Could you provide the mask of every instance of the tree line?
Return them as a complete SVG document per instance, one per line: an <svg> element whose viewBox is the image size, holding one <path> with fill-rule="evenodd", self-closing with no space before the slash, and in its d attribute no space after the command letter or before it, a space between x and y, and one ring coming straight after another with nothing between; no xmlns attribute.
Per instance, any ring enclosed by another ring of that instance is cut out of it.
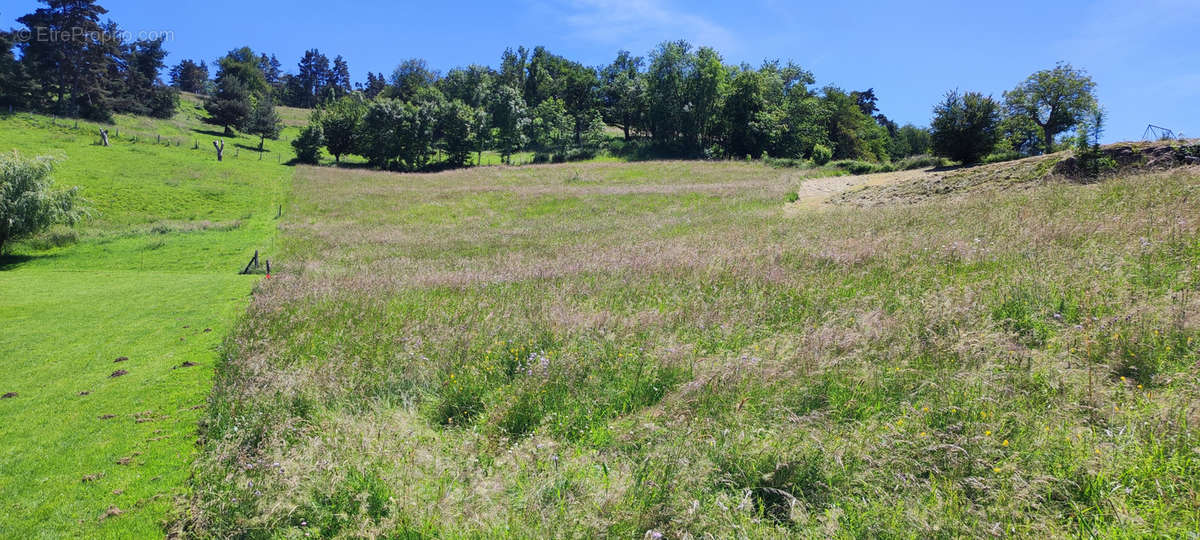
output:
<svg viewBox="0 0 1200 540"><path fill-rule="evenodd" d="M368 72L365 83L352 84L349 64L340 54L331 59L317 49L307 50L289 73L276 56L243 47L228 52L212 64L186 59L169 69L169 86L158 79L165 55L162 40L122 41L116 23L98 21L107 11L92 0L40 0L47 6L17 20L28 30L85 28L97 32L68 40L19 40L17 30L0 34L0 104L103 120L115 112L171 116L181 91L203 94L210 121L231 134L237 130L272 139L281 129L276 104L313 109L311 121L294 143L301 161L317 162L323 150L338 160L356 154L378 168L409 170L465 166L472 155L495 150L506 162L513 153L531 150L554 159L584 158L600 150L640 156L722 158L768 157L810 160L821 165L830 160L889 161L931 152L963 162L1009 158L1052 151L1058 135L1097 116L1093 81L1067 63L1035 74L999 101L974 92L950 92L935 108L930 128L896 124L879 110L875 89L848 90L832 85L818 87L813 73L791 62L767 61L758 66L727 63L717 50L674 40L662 43L643 57L621 50L608 65L588 66L556 54L543 47L506 49L497 66L471 65L440 73L419 58L402 61L390 76Z"/></svg>
<svg viewBox="0 0 1200 540"><path fill-rule="evenodd" d="M562 157L587 156L605 144L621 151L676 157L735 158L764 156L813 159L823 163L831 159L882 161L928 152L930 145L929 131L912 125L898 126L879 111L874 90L848 91L831 85L816 89L814 74L790 62L768 61L757 67L727 64L715 49L675 41L662 43L644 58L622 50L608 66L590 67L553 53L543 47L508 49L501 56L498 69L482 65L459 66L442 75L417 58L401 63L389 78L369 73L367 85L354 93L320 102L311 123L295 143L301 160L316 161L322 146L338 161L346 154L360 155L377 167L407 170L464 166L472 152L495 151L505 160L518 151L531 150ZM617 144L604 133L608 125L620 131Z"/></svg>
<svg viewBox="0 0 1200 540"><path fill-rule="evenodd" d="M8 109L37 110L57 115L109 121L113 113L126 113L166 118L174 114L178 100L178 90L162 83L159 77L167 53L163 47L164 38L133 40L114 22L99 20L108 11L93 0L40 0L45 6L16 19L25 28L0 32L0 105ZM22 52L19 60L14 53L14 49Z"/></svg>

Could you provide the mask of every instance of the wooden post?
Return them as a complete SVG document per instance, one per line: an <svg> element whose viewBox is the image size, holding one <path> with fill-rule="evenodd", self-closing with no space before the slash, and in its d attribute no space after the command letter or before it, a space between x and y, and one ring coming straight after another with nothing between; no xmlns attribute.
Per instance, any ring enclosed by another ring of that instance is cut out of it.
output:
<svg viewBox="0 0 1200 540"><path fill-rule="evenodd" d="M213 144L216 150L217 154L217 159L219 162L223 160L223 154L224 146L223 139L219 141L213 141Z"/></svg>
<svg viewBox="0 0 1200 540"><path fill-rule="evenodd" d="M108 135L108 131L106 129L100 128L99 131L102 141L102 145L106 147L110 146Z"/></svg>
<svg viewBox="0 0 1200 540"><path fill-rule="evenodd" d="M259 266L259 252L256 250L252 258L240 274L250 274L251 268L257 269Z"/></svg>

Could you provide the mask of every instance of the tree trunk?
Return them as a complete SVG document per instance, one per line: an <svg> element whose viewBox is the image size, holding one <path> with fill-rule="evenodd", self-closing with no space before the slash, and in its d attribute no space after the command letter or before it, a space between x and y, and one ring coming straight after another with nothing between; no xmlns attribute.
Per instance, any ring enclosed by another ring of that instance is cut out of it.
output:
<svg viewBox="0 0 1200 540"><path fill-rule="evenodd" d="M263 150L265 142L265 135L260 137L260 142L259 149L258 149L260 153L264 151Z"/></svg>
<svg viewBox="0 0 1200 540"><path fill-rule="evenodd" d="M4 248L6 241L6 237L4 236L0 236L0 255L1 257L4 253Z"/></svg>
<svg viewBox="0 0 1200 540"><path fill-rule="evenodd" d="M223 152L224 146L223 141L217 142L219 141L213 141L213 145L216 150L217 154L217 159L219 162L223 160Z"/></svg>
<svg viewBox="0 0 1200 540"><path fill-rule="evenodd" d="M110 146L108 135L108 131L105 129L101 129L99 130L102 141L102 145L106 147Z"/></svg>
<svg viewBox="0 0 1200 540"><path fill-rule="evenodd" d="M624 137L624 139L627 143L630 139L630 130L627 122L623 127Z"/></svg>
<svg viewBox="0 0 1200 540"><path fill-rule="evenodd" d="M1053 145L1053 140L1048 129L1048 126L1041 126L1043 132L1044 142L1044 154L1050 154L1054 152Z"/></svg>

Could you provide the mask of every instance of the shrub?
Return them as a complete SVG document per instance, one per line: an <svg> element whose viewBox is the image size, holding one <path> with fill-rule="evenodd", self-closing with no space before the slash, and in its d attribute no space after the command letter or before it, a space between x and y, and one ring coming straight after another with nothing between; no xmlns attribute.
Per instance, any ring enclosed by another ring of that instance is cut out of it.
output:
<svg viewBox="0 0 1200 540"><path fill-rule="evenodd" d="M322 127L318 124L309 124L292 143L297 155L297 161L303 163L314 164L319 163L320 151L324 143L324 139Z"/></svg>
<svg viewBox="0 0 1200 540"><path fill-rule="evenodd" d="M909 170L921 168L942 167L948 166L950 163L948 159L927 155L918 155L905 158L892 164L895 170Z"/></svg>
<svg viewBox="0 0 1200 540"><path fill-rule="evenodd" d="M854 175L870 174L886 172L893 172L895 168L886 164L875 163L858 160L841 160L830 163L830 165L840 169L845 170Z"/></svg>
<svg viewBox="0 0 1200 540"><path fill-rule="evenodd" d="M74 224L85 212L77 206L77 188L61 191L54 191L51 176L54 160L46 157L23 159L15 153L0 158L0 255L8 241L32 235L44 230L57 223Z"/></svg>
<svg viewBox="0 0 1200 540"><path fill-rule="evenodd" d="M825 145L817 144L812 149L811 157L813 162L820 166L827 164L833 158L833 151Z"/></svg>

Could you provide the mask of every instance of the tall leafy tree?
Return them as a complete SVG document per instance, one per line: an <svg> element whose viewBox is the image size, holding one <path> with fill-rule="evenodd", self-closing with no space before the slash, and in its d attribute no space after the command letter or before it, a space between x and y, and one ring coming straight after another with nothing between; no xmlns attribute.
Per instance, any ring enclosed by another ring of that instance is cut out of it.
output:
<svg viewBox="0 0 1200 540"><path fill-rule="evenodd" d="M622 129L625 140L631 139L631 131L641 127L646 113L646 88L645 79L641 72L645 61L640 57L634 57L627 51L620 51L614 61L600 71L600 99L602 115L606 122Z"/></svg>
<svg viewBox="0 0 1200 540"><path fill-rule="evenodd" d="M373 99L382 93L387 88L387 81L383 74L376 74L368 71L367 78L367 83L362 89L364 96L368 99Z"/></svg>
<svg viewBox="0 0 1200 540"><path fill-rule="evenodd" d="M497 75L490 67L476 65L471 65L465 68L456 68L451 70L437 82L437 86L448 100L458 100L473 108L480 108L486 105L487 99Z"/></svg>
<svg viewBox="0 0 1200 540"><path fill-rule="evenodd" d="M412 171L421 169L427 164L434 151L433 140L437 107L441 104L431 103L417 104L385 98L371 103L363 120L359 152L373 164L382 168L395 168Z"/></svg>
<svg viewBox="0 0 1200 540"><path fill-rule="evenodd" d="M689 100L687 81L693 68L691 46L685 41L663 42L651 53L647 76L647 89L649 96L647 110L647 127L655 141L661 146L673 146L678 148L686 129Z"/></svg>
<svg viewBox="0 0 1200 540"><path fill-rule="evenodd" d="M0 32L0 107L9 108L24 108L29 106L33 99L34 88L33 83L23 65L18 61L13 53L16 42L15 34L8 32Z"/></svg>
<svg viewBox="0 0 1200 540"><path fill-rule="evenodd" d="M413 58L404 61L394 70L391 79L390 97L406 101L412 100L421 89L433 87L439 77L438 73L432 70L424 59Z"/></svg>
<svg viewBox="0 0 1200 540"><path fill-rule="evenodd" d="M218 79L216 92L205 101L205 108L210 116L210 122L224 127L225 136L232 136L234 128L243 128L253 108L251 93L239 78L230 76Z"/></svg>
<svg viewBox="0 0 1200 540"><path fill-rule="evenodd" d="M340 163L340 156L354 152L358 145L358 138L363 118L367 112L368 106L361 94L355 93L329 103L315 115L321 125L327 150L335 157L335 161Z"/></svg>
<svg viewBox="0 0 1200 540"><path fill-rule="evenodd" d="M251 95L258 96L266 95L271 89L266 76L261 69L260 56L248 47L243 47L232 50L219 60L216 78L219 86L223 80L236 79Z"/></svg>
<svg viewBox="0 0 1200 540"><path fill-rule="evenodd" d="M931 138L932 148L935 154L966 163L975 163L991 152L999 139L1000 105L990 97L977 92L968 92L961 94L955 90L947 93L943 101L934 108L934 117L931 123Z"/></svg>
<svg viewBox="0 0 1200 540"><path fill-rule="evenodd" d="M255 103L246 121L246 132L260 136L259 152L262 152L267 138L274 140L278 138L282 128L282 122L275 109L274 103L270 96L261 96Z"/></svg>
<svg viewBox="0 0 1200 540"><path fill-rule="evenodd" d="M63 115L81 114L98 119L107 119L108 109L104 78L110 56L99 20L108 11L93 0L39 0L45 6L17 19L36 39L25 40L20 43L22 59L27 71L45 92L43 100L48 107Z"/></svg>
<svg viewBox="0 0 1200 540"><path fill-rule="evenodd" d="M574 122L568 114L562 100L553 97L543 101L531 110L531 120L527 127L528 138L534 146L544 149L561 148L567 144L574 135Z"/></svg>
<svg viewBox="0 0 1200 540"><path fill-rule="evenodd" d="M317 106L325 88L332 79L329 59L317 49L312 49L305 52L298 64L298 73L294 80L297 88L292 97L296 100L293 105L305 108L313 108Z"/></svg>
<svg viewBox="0 0 1200 540"><path fill-rule="evenodd" d="M1056 136L1083 122L1096 103L1094 82L1084 70L1073 68L1071 64L1060 63L1052 69L1039 71L1031 75L1013 90L1004 94L1009 114L1027 118L1040 128L1045 153L1054 152L1053 143Z"/></svg>
<svg viewBox="0 0 1200 540"><path fill-rule="evenodd" d="M716 50L709 47L701 47L695 52L694 67L687 80L688 111L690 118L687 127L689 128L688 143L699 149L711 143L715 132L719 127L720 121L719 114L727 89L729 70L722 62L722 58Z"/></svg>
<svg viewBox="0 0 1200 540"><path fill-rule="evenodd" d="M338 99L351 93L351 77L348 63L340 54L333 60L326 86L332 90L332 99Z"/></svg>
<svg viewBox="0 0 1200 540"><path fill-rule="evenodd" d="M489 105L491 122L495 129L495 138L496 148L500 153L504 161L508 162L512 154L524 148L527 142L526 127L529 122L528 111L525 103L521 95L515 88L505 85L500 85L494 91Z"/></svg>
<svg viewBox="0 0 1200 540"><path fill-rule="evenodd" d="M208 66L203 60L198 64L189 59L185 59L171 69L170 74L171 85L184 92L199 93L204 93L210 76Z"/></svg>
<svg viewBox="0 0 1200 540"><path fill-rule="evenodd" d="M474 145L475 114L476 110L459 100L455 99L447 102L442 106L438 116L437 135L439 149L446 153L446 165L453 167L461 167L466 164Z"/></svg>

